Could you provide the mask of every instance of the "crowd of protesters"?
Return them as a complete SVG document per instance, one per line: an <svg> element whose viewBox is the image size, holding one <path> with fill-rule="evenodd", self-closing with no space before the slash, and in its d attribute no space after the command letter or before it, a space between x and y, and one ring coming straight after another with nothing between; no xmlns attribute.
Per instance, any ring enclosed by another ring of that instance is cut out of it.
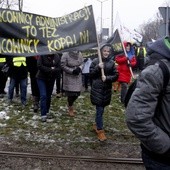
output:
<svg viewBox="0 0 170 170"><path fill-rule="evenodd" d="M41 121L44 122L54 117L50 113L50 108L52 95L54 88L56 93L56 97L59 98L63 95L67 97L68 115L74 117L76 112L74 104L80 95L83 88L85 92L90 92L90 101L96 108L96 113L93 126L99 140L103 141L107 139L103 127L103 116L105 107L110 104L113 86L113 83L119 82L120 86L120 100L123 104L123 99L126 93L128 85L131 79L131 74L128 68L127 59L132 67L136 64L137 59L135 55L135 51L132 47L132 43L125 43L125 47L127 51L128 57L124 55L119 55L113 56L113 50L110 44L103 45L100 50L101 54L101 61L97 54L84 57L80 51L73 51L39 56L25 57L21 56L15 57L10 57L0 56L0 72L1 76L0 83L0 97L2 98L7 94L8 103L9 105L13 104L14 93L20 97L22 109L24 109L27 104L27 95L28 77L30 78L31 92L33 111L36 112L40 111ZM6 63L9 68L7 73L2 72L2 68ZM6 92L6 83L9 78L9 85ZM128 76L128 82L122 80ZM125 73L123 73L124 67L126 67Z"/></svg>
<svg viewBox="0 0 170 170"><path fill-rule="evenodd" d="M148 56L146 58L146 50L144 46L135 47L129 42L124 42L124 52L114 56L112 47L110 44L106 44L101 47L100 52L95 58L91 57L83 58L82 52L76 51L65 52L62 54L54 54L30 57L25 57L21 56L15 57L8 57L0 56L0 99L7 95L8 103L9 105L13 104L14 90L18 96L20 90L21 105L24 109L27 104L27 96L28 74L30 78L32 99L34 113L40 110L41 121L45 122L49 119L53 118L50 112L51 99L56 80L56 97L62 97L63 92L67 98L68 115L73 118L76 113L74 105L81 93L84 86L84 92L90 92L89 99L95 107L94 123L92 127L100 141L105 141L107 138L105 134L103 118L105 107L111 103L111 97L113 92L119 90L120 103L124 104L124 100L130 83L132 82L134 77L133 72L141 73L137 81L136 88L125 110L125 119L128 127L136 136L141 142L142 158L146 169L170 169L169 158L170 160L169 123L170 118L169 114L169 97L170 95L169 80L166 86L167 88L164 87L164 73L159 66L160 59L167 68L169 73L169 60L170 38L166 37L158 40L155 43L148 44L147 51ZM9 78L9 86L7 92L5 91L7 79ZM148 66L144 70L145 62ZM119 87L114 87L116 83ZM170 72L167 79L169 79Z"/></svg>

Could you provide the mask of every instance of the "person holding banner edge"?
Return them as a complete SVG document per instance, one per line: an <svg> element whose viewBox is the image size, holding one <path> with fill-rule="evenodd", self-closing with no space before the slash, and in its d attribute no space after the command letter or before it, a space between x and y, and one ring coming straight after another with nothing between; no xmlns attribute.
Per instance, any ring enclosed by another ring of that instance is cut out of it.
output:
<svg viewBox="0 0 170 170"><path fill-rule="evenodd" d="M99 56L101 54L101 58L99 57L93 60L90 66L90 76L92 79L92 84L90 97L91 101L92 104L96 106L95 125L94 123L93 128L97 134L97 136L100 141L104 141L107 139L105 135L105 133L103 129L103 116L105 107L110 104L112 92L112 83L116 81L118 78L118 72L115 66L115 64L111 57L112 48L110 44L106 44L102 46L100 50L101 52L102 53L98 54Z"/></svg>

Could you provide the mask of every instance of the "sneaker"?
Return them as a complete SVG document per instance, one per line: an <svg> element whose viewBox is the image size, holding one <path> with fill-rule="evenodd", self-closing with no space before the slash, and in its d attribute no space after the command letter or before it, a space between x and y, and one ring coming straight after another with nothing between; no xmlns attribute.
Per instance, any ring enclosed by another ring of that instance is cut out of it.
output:
<svg viewBox="0 0 170 170"><path fill-rule="evenodd" d="M8 93L5 91L3 91L2 94L6 95Z"/></svg>
<svg viewBox="0 0 170 170"><path fill-rule="evenodd" d="M89 92L89 90L87 89L85 89L84 92Z"/></svg>
<svg viewBox="0 0 170 170"><path fill-rule="evenodd" d="M26 105L24 104L22 104L22 109L25 109Z"/></svg>
<svg viewBox="0 0 170 170"><path fill-rule="evenodd" d="M17 99L19 96L19 94L14 95L16 96Z"/></svg>
<svg viewBox="0 0 170 170"><path fill-rule="evenodd" d="M8 105L10 105L12 104L12 100L10 99L8 99L8 103L7 101Z"/></svg>
<svg viewBox="0 0 170 170"><path fill-rule="evenodd" d="M53 119L54 117L51 113L47 113L47 119Z"/></svg>
<svg viewBox="0 0 170 170"><path fill-rule="evenodd" d="M108 139L106 138L104 130L97 130L97 134L99 141L104 141Z"/></svg>
<svg viewBox="0 0 170 170"><path fill-rule="evenodd" d="M39 108L39 106L38 105L34 105L33 108L34 113L37 113Z"/></svg>
<svg viewBox="0 0 170 170"><path fill-rule="evenodd" d="M46 122L47 120L47 116L42 116L41 119L42 122Z"/></svg>
<svg viewBox="0 0 170 170"><path fill-rule="evenodd" d="M22 101L21 103L23 107L26 107L27 104L26 101Z"/></svg>
<svg viewBox="0 0 170 170"><path fill-rule="evenodd" d="M61 97L66 97L66 96L65 92L62 92L61 95Z"/></svg>
<svg viewBox="0 0 170 170"><path fill-rule="evenodd" d="M61 93L57 93L56 96L57 98L61 98Z"/></svg>
<svg viewBox="0 0 170 170"><path fill-rule="evenodd" d="M0 96L0 98L3 98L4 96L5 95L1 93Z"/></svg>

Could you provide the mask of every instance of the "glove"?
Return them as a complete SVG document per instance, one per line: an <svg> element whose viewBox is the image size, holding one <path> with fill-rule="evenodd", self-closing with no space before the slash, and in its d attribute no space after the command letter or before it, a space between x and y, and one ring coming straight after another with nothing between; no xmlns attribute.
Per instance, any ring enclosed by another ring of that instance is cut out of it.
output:
<svg viewBox="0 0 170 170"><path fill-rule="evenodd" d="M130 63L127 63L128 68L129 67L132 67Z"/></svg>
<svg viewBox="0 0 170 170"><path fill-rule="evenodd" d="M51 71L50 69L51 74L54 74L52 75L56 74L57 71L55 67L51 67Z"/></svg>
<svg viewBox="0 0 170 170"><path fill-rule="evenodd" d="M79 74L81 71L80 67L76 67L78 68L74 69L72 73L74 74L72 75L79 75Z"/></svg>
<svg viewBox="0 0 170 170"><path fill-rule="evenodd" d="M106 76L102 76L102 81L105 82L106 80Z"/></svg>
<svg viewBox="0 0 170 170"><path fill-rule="evenodd" d="M103 69L104 68L104 64L102 63L103 62L99 63L99 68Z"/></svg>

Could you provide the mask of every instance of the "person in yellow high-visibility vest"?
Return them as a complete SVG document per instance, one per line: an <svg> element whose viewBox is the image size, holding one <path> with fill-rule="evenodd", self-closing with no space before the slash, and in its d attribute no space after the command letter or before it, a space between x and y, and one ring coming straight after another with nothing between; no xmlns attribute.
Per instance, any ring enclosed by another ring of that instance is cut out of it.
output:
<svg viewBox="0 0 170 170"><path fill-rule="evenodd" d="M142 71L144 68L144 58L146 55L146 50L144 46L141 46L137 48L137 66L139 71Z"/></svg>
<svg viewBox="0 0 170 170"><path fill-rule="evenodd" d="M6 57L0 55L0 98L4 97L5 93L6 95L5 89L7 80L7 76L1 71L3 66L6 64Z"/></svg>
<svg viewBox="0 0 170 170"><path fill-rule="evenodd" d="M20 57L11 57L10 60L9 64L10 68L9 71L10 83L8 91L8 100L10 105L12 102L14 92L14 88L15 88L17 82L19 82L21 95L20 94L21 102L22 106L25 107L27 99L26 100L27 92L27 78L28 74L26 61L26 57L18 56Z"/></svg>

